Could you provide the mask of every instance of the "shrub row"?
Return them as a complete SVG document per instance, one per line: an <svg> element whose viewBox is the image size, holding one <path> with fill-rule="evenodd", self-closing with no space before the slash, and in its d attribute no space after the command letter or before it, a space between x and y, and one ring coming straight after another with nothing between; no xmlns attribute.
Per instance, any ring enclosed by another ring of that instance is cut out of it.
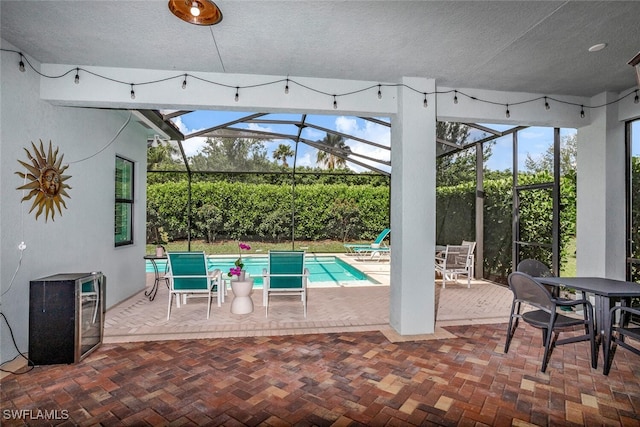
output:
<svg viewBox="0 0 640 427"><path fill-rule="evenodd" d="M148 237L150 243L159 240L180 240L189 237L213 242L217 239L246 239L279 242L291 239L291 224L293 219L296 240L373 240L381 230L389 226L389 190L387 186L332 184L281 185L218 181L192 183L191 228L188 219L188 185L186 181L149 184L147 189ZM512 182L509 177L484 181L484 273L494 278L504 278L512 270ZM475 239L475 183L465 183L460 185L438 188L436 194L436 242L443 244ZM520 217L521 227L520 241L551 243L552 194L550 190L533 190L521 193ZM575 206L576 186L575 175L568 175L561 179L561 259L565 259L567 243L575 234L576 211ZM551 251L548 247L525 247L520 256L537 258L551 265ZM521 175L519 184L524 185L551 181L552 177L545 173Z"/></svg>
<svg viewBox="0 0 640 427"><path fill-rule="evenodd" d="M205 239L208 243L220 239L253 239L276 242L290 239L292 218L294 222L295 239L302 240L331 239L335 240L372 239L389 224L389 187L381 186L334 184L321 184L289 186L281 185L222 182L192 182L191 231L188 224L188 185L186 181L147 185L147 235L151 244L155 240L177 240L186 238L190 232L192 239Z"/></svg>

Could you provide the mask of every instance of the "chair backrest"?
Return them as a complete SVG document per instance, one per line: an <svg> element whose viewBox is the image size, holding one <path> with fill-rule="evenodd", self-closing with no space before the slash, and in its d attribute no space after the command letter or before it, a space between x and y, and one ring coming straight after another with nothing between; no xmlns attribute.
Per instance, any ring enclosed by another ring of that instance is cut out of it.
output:
<svg viewBox="0 0 640 427"><path fill-rule="evenodd" d="M469 241L463 240L461 243L461 245L466 245L470 247L469 251L469 255L472 255L474 252L476 246L476 242L474 241Z"/></svg>
<svg viewBox="0 0 640 427"><path fill-rule="evenodd" d="M173 288L177 290L200 290L208 288L207 274L208 274L206 257L204 252L167 252L170 275L173 279ZM184 277L186 276L198 276L196 277Z"/></svg>
<svg viewBox="0 0 640 427"><path fill-rule="evenodd" d="M521 272L513 272L508 277L509 286L513 293L516 300L527 303L548 313L551 313L555 311L555 305L551 294L545 286L535 280L528 274Z"/></svg>
<svg viewBox="0 0 640 427"><path fill-rule="evenodd" d="M269 287L272 288L298 289L303 287L303 280L302 276L304 272L305 251L279 251L271 250L269 253L269 263L268 267L269 279Z"/></svg>
<svg viewBox="0 0 640 427"><path fill-rule="evenodd" d="M553 275L551 271L545 264L538 260L534 259L524 259L516 266L516 271L525 273L531 276L536 277L552 277Z"/></svg>
<svg viewBox="0 0 640 427"><path fill-rule="evenodd" d="M468 263L468 258L470 249L470 245L448 245L445 252L446 262L446 269L461 269L467 267Z"/></svg>
<svg viewBox="0 0 640 427"><path fill-rule="evenodd" d="M389 233L390 232L390 228L385 228L377 237L374 241L373 244L375 244L380 245Z"/></svg>

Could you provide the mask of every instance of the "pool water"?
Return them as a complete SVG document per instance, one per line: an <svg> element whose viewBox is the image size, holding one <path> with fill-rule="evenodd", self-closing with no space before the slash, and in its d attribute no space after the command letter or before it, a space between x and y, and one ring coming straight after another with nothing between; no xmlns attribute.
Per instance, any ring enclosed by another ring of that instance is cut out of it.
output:
<svg viewBox="0 0 640 427"><path fill-rule="evenodd" d="M310 274L309 281L313 283L322 282L332 282L335 284L354 281L365 281L377 283L361 271L338 258L334 256L307 256L305 259L305 267L309 269ZM249 255L242 257L244 265L244 269L250 276L254 278L254 285L262 285L262 271L268 267L268 261L267 257L253 256ZM208 257L208 264L209 269L219 268L224 274L228 273L229 269L234 266L234 262L238 258L220 257ZM161 272L165 271L166 264L166 260L157 260L158 270ZM146 272L150 274L154 272L151 262L147 260L146 265Z"/></svg>

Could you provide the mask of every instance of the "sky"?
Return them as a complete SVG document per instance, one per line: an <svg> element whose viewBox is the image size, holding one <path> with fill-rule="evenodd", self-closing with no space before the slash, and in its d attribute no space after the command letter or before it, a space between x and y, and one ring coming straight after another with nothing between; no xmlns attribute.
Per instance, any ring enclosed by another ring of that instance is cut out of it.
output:
<svg viewBox="0 0 640 427"><path fill-rule="evenodd" d="M352 116L336 115L307 115L307 121L316 125L368 140L390 148L390 128ZM529 153L533 159L540 158L553 142L553 128L531 127L518 132L518 142L519 170L525 170L524 163ZM197 111L176 118L173 121L183 134L188 134L252 114L248 112ZM492 151L492 155L486 165L489 170L505 170L512 168L512 157L511 153L512 139L511 134L497 139ZM386 161L390 161L390 151L347 138L346 142L353 152ZM238 124L233 127L297 135L297 127L290 125L266 124ZM317 150L301 142L297 158L297 165L313 167L319 166L316 162ZM185 141L184 145L186 156L194 156L204 147L206 137L195 137ZM314 141L322 140L325 136L325 132L308 127L303 130L302 137ZM294 148L294 141L288 140L278 140L266 145L269 159L272 159L272 152L281 143L287 144ZM261 118L267 118L281 120L300 120L300 114L270 114ZM370 162L356 157L357 159L386 171L390 171L389 167L374 162ZM508 130L513 125L498 125L492 124L487 126L497 130ZM348 167L357 172L361 172L367 169L349 162ZM576 131L575 129L561 129L561 136L567 136ZM290 165L294 159L289 159Z"/></svg>
<svg viewBox="0 0 640 427"><path fill-rule="evenodd" d="M307 115L306 122L325 128L334 130L390 147L390 128L355 117L320 115ZM253 113L244 112L198 111L186 115L180 116L173 120L175 124L184 135L243 117ZM353 152L386 161L390 161L390 151L369 145L356 140L346 139L346 143ZM234 125L235 128L267 131L287 134L296 136L298 129L295 125L261 124L250 123ZM318 166L316 162L318 150L301 142L297 158L297 165L313 167ZM204 146L206 137L195 137L184 141L185 154L189 156L197 154ZM302 138L313 141L321 140L326 136L326 132L306 126L302 133ZM281 144L287 144L294 148L295 144L292 139L282 139L266 145L268 158L272 160L272 152ZM259 119L293 120L300 121L300 114L270 114ZM367 169L349 162L348 166L355 171L360 172ZM374 162L370 162L357 158L389 172L390 168ZM290 165L293 159L289 159Z"/></svg>

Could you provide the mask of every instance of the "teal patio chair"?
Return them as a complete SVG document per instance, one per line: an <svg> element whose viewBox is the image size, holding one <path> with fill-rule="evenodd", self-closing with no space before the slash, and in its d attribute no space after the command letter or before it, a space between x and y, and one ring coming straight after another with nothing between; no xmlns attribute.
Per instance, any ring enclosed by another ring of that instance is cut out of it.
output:
<svg viewBox="0 0 640 427"><path fill-rule="evenodd" d="M216 294L219 308L224 297L223 292L222 275L219 269L208 271L206 257L204 252L167 252L169 270L167 276L169 283L169 296L167 318L169 321L171 310L172 301L174 294L176 297L177 307L180 307L180 299L184 297L184 304L188 296L193 296L198 294L207 296L207 320L210 316L210 310L212 295Z"/></svg>
<svg viewBox="0 0 640 427"><path fill-rule="evenodd" d="M390 228L385 228L377 237L372 243L368 244L344 244L345 249L348 254L353 254L357 255L366 252L370 251L373 249L382 249L383 251L388 248L384 242L385 239L390 232Z"/></svg>
<svg viewBox="0 0 640 427"><path fill-rule="evenodd" d="M263 303L265 307L265 315L268 316L269 297L272 295L300 295L303 305L304 316L306 319L307 309L307 283L309 275L309 271L305 266L305 251L277 251L273 250L269 251L268 268L263 270Z"/></svg>

